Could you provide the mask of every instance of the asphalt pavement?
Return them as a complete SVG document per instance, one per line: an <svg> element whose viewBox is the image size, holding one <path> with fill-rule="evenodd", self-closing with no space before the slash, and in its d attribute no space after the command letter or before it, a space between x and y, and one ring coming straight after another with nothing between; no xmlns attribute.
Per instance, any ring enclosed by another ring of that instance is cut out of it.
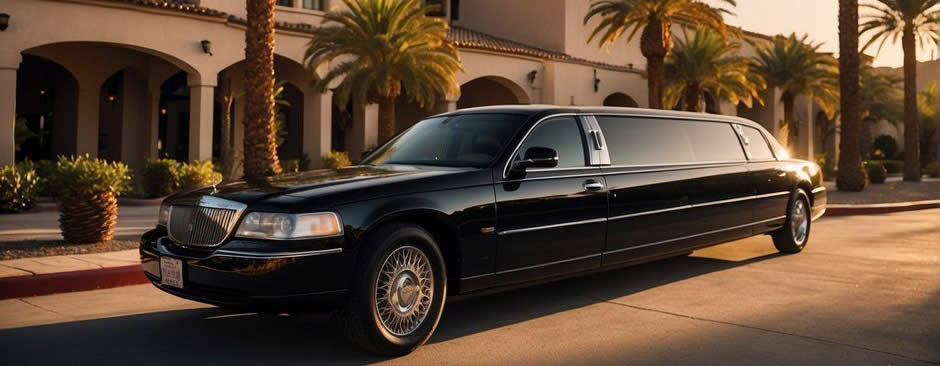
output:
<svg viewBox="0 0 940 366"><path fill-rule="evenodd" d="M769 237L761 236L698 251L693 255L501 293L461 299L448 303L436 332L429 343L408 356L392 359L375 357L347 344L322 315L266 315L234 313L170 296L146 285L0 301L0 363L7 365L56 364L151 364L170 365L209 364L392 364L415 365L448 364L504 365L533 364L650 365L926 365L940 362L940 209L891 214L824 218L814 224L808 249L797 255L776 254Z"/></svg>

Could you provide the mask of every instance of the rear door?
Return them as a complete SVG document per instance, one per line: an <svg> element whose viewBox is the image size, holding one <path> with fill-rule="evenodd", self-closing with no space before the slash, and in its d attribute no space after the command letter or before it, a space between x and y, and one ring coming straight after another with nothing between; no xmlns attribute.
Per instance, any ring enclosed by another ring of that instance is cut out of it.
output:
<svg viewBox="0 0 940 366"><path fill-rule="evenodd" d="M619 116L596 116L608 145L611 165L603 168L609 187L610 214L608 224L608 236L603 261L603 265L618 265L657 256L684 251L697 246L749 234L750 209L744 199L748 194L747 173L743 151L730 124L725 123L678 120L663 118Z"/></svg>
<svg viewBox="0 0 940 366"><path fill-rule="evenodd" d="M557 167L548 169L528 169L522 177L506 178L495 186L497 213L498 252L496 284L509 284L597 268L600 264L600 254L603 249L606 230L607 201L606 184L597 167L589 164L589 146L582 125L574 115L549 119L537 124L521 144L512 160L521 159L529 147L550 147L558 152L559 162Z"/></svg>

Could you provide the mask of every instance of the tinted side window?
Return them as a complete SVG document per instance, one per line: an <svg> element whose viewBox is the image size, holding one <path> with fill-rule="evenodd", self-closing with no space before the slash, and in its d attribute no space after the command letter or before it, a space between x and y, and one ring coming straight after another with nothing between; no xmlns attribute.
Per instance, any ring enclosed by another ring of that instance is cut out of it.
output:
<svg viewBox="0 0 940 366"><path fill-rule="evenodd" d="M742 126L742 132L744 139L744 143L750 160L763 160L774 159L774 156L763 135L759 130L751 127Z"/></svg>
<svg viewBox="0 0 940 366"><path fill-rule="evenodd" d="M581 131L578 122L572 117L564 117L543 122L530 133L520 148L516 159L523 158L528 148L533 147L544 147L551 148L557 151L559 158L559 162L556 168L577 167L581 167L586 165L584 144Z"/></svg>
<svg viewBox="0 0 940 366"><path fill-rule="evenodd" d="M745 160L744 154L731 126L725 123L638 118L597 116L597 119L606 138L612 165L678 164L685 163Z"/></svg>
<svg viewBox="0 0 940 366"><path fill-rule="evenodd" d="M697 162L741 161L746 159L740 142L732 126L728 123L712 122L693 122L685 122L687 126L685 132L692 143Z"/></svg>

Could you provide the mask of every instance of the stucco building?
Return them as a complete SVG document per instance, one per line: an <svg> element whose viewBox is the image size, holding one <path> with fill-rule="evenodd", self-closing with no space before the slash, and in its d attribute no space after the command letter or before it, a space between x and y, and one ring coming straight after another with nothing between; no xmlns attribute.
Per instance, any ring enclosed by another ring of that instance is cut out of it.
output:
<svg viewBox="0 0 940 366"><path fill-rule="evenodd" d="M208 159L218 156L222 85L230 85L235 94L243 89L245 4L238 0L6 0L0 3L0 13L9 14L9 26L0 36L0 98L0 166L21 158L48 159L60 154L86 153L106 159L122 160L137 169L149 158L168 157L183 160ZM584 0L428 0L442 5L441 15L452 24L449 37L458 45L465 72L459 74L460 94L451 96L427 111L401 99L397 109L399 130L425 116L469 106L523 103L585 105L648 106L646 84L642 71L646 66L637 43L621 42L605 51L585 42L593 24L581 24L590 3ZM279 151L282 158L309 157L311 169L320 165L319 157L331 150L345 150L354 158L377 142L377 106L354 103L343 111L334 105L332 92L319 93L311 88L309 74L301 62L312 28L320 24L324 9L342 5L339 0L278 0L275 70L277 79L286 82L284 96L291 106L284 108L287 136ZM706 98L708 112L740 115L758 121L773 131L784 117L778 89L765 91L765 105L748 108ZM796 156L809 157L825 145L812 132L820 111L801 97L797 107L800 137ZM30 128L41 133L15 152L13 135L14 119L23 117ZM243 99L237 98L233 110L236 141L242 138ZM744 41L742 53L753 56L754 47ZM746 38L759 41L767 36L745 32ZM683 35L678 24L674 32Z"/></svg>

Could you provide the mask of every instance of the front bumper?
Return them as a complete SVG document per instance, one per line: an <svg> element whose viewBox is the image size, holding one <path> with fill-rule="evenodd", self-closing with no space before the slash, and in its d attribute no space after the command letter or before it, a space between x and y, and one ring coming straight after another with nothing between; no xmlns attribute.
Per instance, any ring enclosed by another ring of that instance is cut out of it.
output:
<svg viewBox="0 0 940 366"><path fill-rule="evenodd" d="M345 298L354 265L354 253L342 250L343 237L285 243L250 240L231 240L216 248L208 249L196 249L177 246L167 236L165 230L158 228L147 233L141 238L140 249L142 269L154 285L164 291L183 298L216 305L230 307L322 310L333 307ZM183 261L183 288L161 285L160 257L171 257Z"/></svg>

